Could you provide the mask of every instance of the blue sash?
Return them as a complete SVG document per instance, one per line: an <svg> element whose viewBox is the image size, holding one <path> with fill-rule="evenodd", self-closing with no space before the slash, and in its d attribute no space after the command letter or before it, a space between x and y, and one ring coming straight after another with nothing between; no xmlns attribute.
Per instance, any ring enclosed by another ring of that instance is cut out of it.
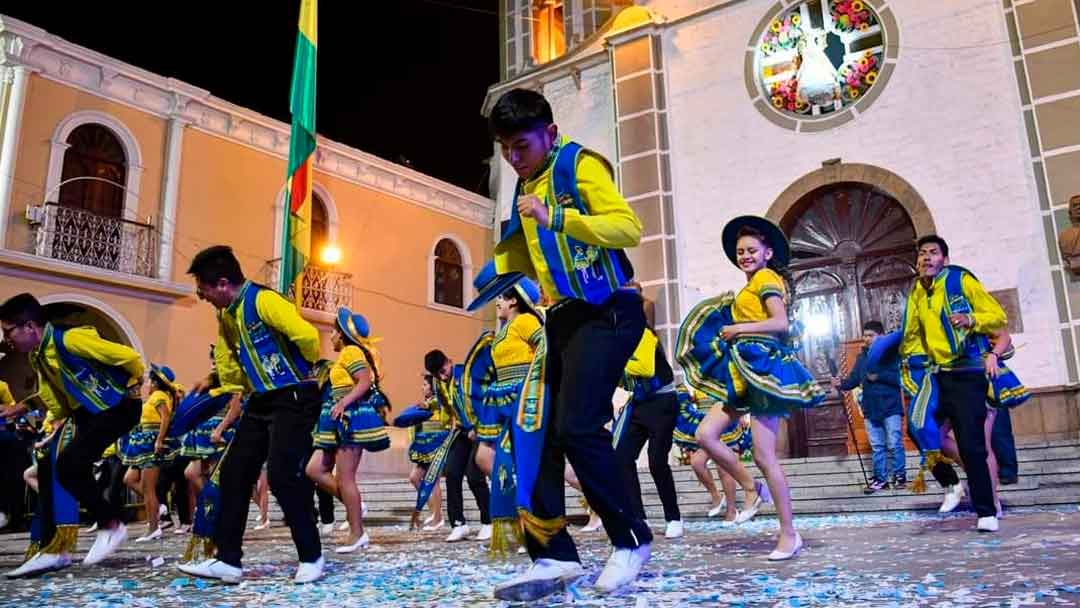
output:
<svg viewBox="0 0 1080 608"><path fill-rule="evenodd" d="M239 329L238 344L229 346L237 348L239 361L255 392L265 392L300 383L309 376L311 364L304 358L295 344L268 326L259 316L256 304L258 293L266 287L248 281L244 286L240 295L240 313L236 321Z"/></svg>
<svg viewBox="0 0 1080 608"><path fill-rule="evenodd" d="M73 398L90 413L96 414L115 406L125 398L128 392L127 385L131 378L124 368L109 366L73 354L65 347L63 338L67 330L59 329L47 323L42 343L38 351L39 360L36 366L48 380L52 380L48 365L43 360L45 351L50 341L55 347L58 358L60 375L64 392Z"/></svg>

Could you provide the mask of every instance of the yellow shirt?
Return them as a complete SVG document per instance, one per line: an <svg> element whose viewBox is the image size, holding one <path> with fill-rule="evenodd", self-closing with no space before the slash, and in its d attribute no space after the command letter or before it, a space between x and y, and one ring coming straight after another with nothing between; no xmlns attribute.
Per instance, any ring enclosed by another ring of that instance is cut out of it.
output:
<svg viewBox="0 0 1080 608"><path fill-rule="evenodd" d="M229 392L243 392L246 384L246 379L237 359L232 355L224 338L220 334L213 350L214 370L217 374L219 386L222 390L218 393Z"/></svg>
<svg viewBox="0 0 1080 608"><path fill-rule="evenodd" d="M603 159L585 149L579 157L577 170L578 190L589 213L585 216L574 207L564 207L563 233L584 243L610 249L623 249L637 246L641 238L642 224L616 187L609 167ZM500 273L519 271L538 280L543 293L558 301L568 295L559 293L549 271L539 243L539 233L541 229L533 218L521 216L523 235L517 235L498 245L495 250L496 270ZM532 194L544 201L548 208L549 221L555 205L552 182L553 163L549 162L541 173L523 184L523 194ZM561 144L569 143L569 139L563 136Z"/></svg>
<svg viewBox="0 0 1080 608"><path fill-rule="evenodd" d="M658 346L658 339L654 332L647 327L633 354L627 364L625 371L627 375L638 378L652 378L656 373L656 350Z"/></svg>
<svg viewBox="0 0 1080 608"><path fill-rule="evenodd" d="M334 393L351 390L355 385L354 376L358 373L369 368L369 363L360 348L354 345L347 345L341 350L337 359L331 366L329 374L331 385ZM374 351L368 347L374 358Z"/></svg>
<svg viewBox="0 0 1080 608"><path fill-rule="evenodd" d="M63 334L64 346L71 354L109 366L122 368L131 376L127 386L134 386L140 382L145 370L144 365L138 352L127 346L102 339L95 328L89 326L67 329ZM48 411L53 413L56 418L67 418L72 411L80 406L77 400L68 395L62 385L54 386L47 378L60 378L59 365L59 358L55 345L50 341L43 353L44 363L48 370L37 369L38 355L31 356L38 378L39 396L44 403Z"/></svg>
<svg viewBox="0 0 1080 608"><path fill-rule="evenodd" d="M496 369L504 368L517 365L529 365L532 361L533 355L542 336L542 325L535 315L528 313L521 313L509 322L494 339L491 353Z"/></svg>
<svg viewBox="0 0 1080 608"><path fill-rule="evenodd" d="M765 303L767 298L773 296L779 296L786 301L786 291L783 280L778 273L768 268L763 268L755 273L745 287L736 295L732 308L733 320L738 323L755 322L768 320L769 316Z"/></svg>
<svg viewBox="0 0 1080 608"><path fill-rule="evenodd" d="M921 281L916 281L909 296L905 330L900 349L901 356L926 353L933 363L945 366L961 358L952 352L946 330L941 320L946 300L945 278L948 272L959 272L947 269L939 274L932 283L929 296ZM1007 316L999 304L983 287L979 281L966 272L961 279L961 288L973 311L971 315L974 324L965 331L988 335L1006 326Z"/></svg>
<svg viewBox="0 0 1080 608"><path fill-rule="evenodd" d="M160 425L162 421L158 408L162 405L166 412L172 413L173 405L173 398L166 391L154 390L143 403L140 419L140 425L156 424Z"/></svg>
<svg viewBox="0 0 1080 608"><path fill-rule="evenodd" d="M276 292L270 289L261 289L256 296L255 306L259 316L266 325L296 345L303 357L310 363L317 361L320 353L320 337L317 329L302 317L295 305ZM250 390L251 385L239 362L238 355L235 349L239 344L238 316L243 305L239 297L232 305L218 314L219 322L219 336L215 351L215 360L222 383L239 384ZM230 349L230 344L238 345Z"/></svg>
<svg viewBox="0 0 1080 608"><path fill-rule="evenodd" d="M4 381L0 381L0 405L11 405L15 403L15 401L11 392L8 384Z"/></svg>

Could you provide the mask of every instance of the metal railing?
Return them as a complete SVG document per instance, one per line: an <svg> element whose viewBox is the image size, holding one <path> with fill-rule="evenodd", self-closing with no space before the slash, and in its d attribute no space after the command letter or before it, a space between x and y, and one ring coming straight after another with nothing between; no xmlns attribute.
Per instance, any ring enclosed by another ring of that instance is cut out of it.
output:
<svg viewBox="0 0 1080 608"><path fill-rule="evenodd" d="M120 218L100 215L77 208L63 206L56 203L44 203L35 227L34 242L36 255L87 266L148 277L156 276L158 240L154 226Z"/></svg>
<svg viewBox="0 0 1080 608"><path fill-rule="evenodd" d="M352 275L315 266L309 265L305 270L302 282L302 291L300 300L301 308L330 313L335 313L340 306L351 307L353 294ZM280 273L281 260L279 258L267 262L262 269L261 282L277 290ZM287 295L290 299L294 299L293 287Z"/></svg>

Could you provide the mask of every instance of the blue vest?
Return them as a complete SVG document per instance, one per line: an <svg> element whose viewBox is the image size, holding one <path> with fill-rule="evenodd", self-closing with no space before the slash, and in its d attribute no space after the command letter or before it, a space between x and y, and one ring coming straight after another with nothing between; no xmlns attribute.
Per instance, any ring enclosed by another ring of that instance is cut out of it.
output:
<svg viewBox="0 0 1080 608"><path fill-rule="evenodd" d="M983 356L992 349L989 339L985 334L974 332L970 328L964 329L953 327L949 320L949 314L971 314L974 310L963 292L962 281L964 274L974 277L973 273L962 267L951 265L942 270L947 273L944 280L946 295L946 304L941 313L941 320L952 351L964 360L976 366L981 365Z"/></svg>
<svg viewBox="0 0 1080 608"><path fill-rule="evenodd" d="M240 294L239 314L236 320L239 331L239 344L230 345L237 349L239 362L255 392L265 392L297 384L305 380L310 374L311 365L303 356L296 345L264 322L258 314L256 303L258 292L268 288L248 281Z"/></svg>
<svg viewBox="0 0 1080 608"><path fill-rule="evenodd" d="M117 405L127 396L128 390L127 385L131 378L130 374L123 368L105 365L98 362L75 355L66 349L63 340L66 330L54 328L51 324L46 327L44 339L39 352L44 353L49 341L53 341L58 357L59 371L64 391L90 413L97 414ZM42 370L47 368L42 361Z"/></svg>
<svg viewBox="0 0 1080 608"><path fill-rule="evenodd" d="M596 305L603 303L633 276L633 268L624 251L609 249L587 244L571 237L561 231L562 226L554 225L552 230L538 227L538 238L549 272L560 294L566 297L581 299ZM578 190L577 163L584 148L576 142L567 142L556 153L551 176L551 190L554 200L548 203L561 207L573 207L584 216L590 213ZM511 216L500 237L504 240L521 230L521 221L517 207L517 197L523 192L523 180L518 180Z"/></svg>

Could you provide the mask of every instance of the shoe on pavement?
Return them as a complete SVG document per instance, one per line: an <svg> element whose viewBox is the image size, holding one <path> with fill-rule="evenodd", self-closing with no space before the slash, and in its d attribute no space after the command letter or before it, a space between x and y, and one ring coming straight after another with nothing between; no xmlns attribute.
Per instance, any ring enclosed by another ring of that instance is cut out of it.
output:
<svg viewBox="0 0 1080 608"><path fill-rule="evenodd" d="M271 521L269 517L265 517L267 518L260 520L254 528L255 531L259 531L267 529L271 526Z"/></svg>
<svg viewBox="0 0 1080 608"><path fill-rule="evenodd" d="M583 532L595 532L603 528L603 523L601 518L596 513L592 513L589 520L585 526L580 530Z"/></svg>
<svg viewBox="0 0 1080 608"><path fill-rule="evenodd" d="M475 537L475 540L480 541L484 541L491 540L492 536L492 524L483 524Z"/></svg>
<svg viewBox="0 0 1080 608"><path fill-rule="evenodd" d="M314 562L300 562L294 579L294 583L299 584L311 583L323 577L324 573L325 559L321 556Z"/></svg>
<svg viewBox="0 0 1080 608"><path fill-rule="evenodd" d="M636 579L642 568L649 560L651 553L651 546L646 543L634 549L624 548L618 548L614 549L598 579L596 580L595 587L599 593L611 593L631 583Z"/></svg>
<svg viewBox="0 0 1080 608"><path fill-rule="evenodd" d="M965 492L962 484L958 483L947 488L943 501L939 509L939 513L950 513L958 507L965 494Z"/></svg>
<svg viewBox="0 0 1080 608"><path fill-rule="evenodd" d="M335 553L344 554L352 553L360 549L369 547L370 542L370 538L366 530L363 535L353 544L340 546L335 549Z"/></svg>
<svg viewBox="0 0 1080 608"><path fill-rule="evenodd" d="M163 536L163 530L160 526L153 531L143 536L136 538L134 542L139 543L143 543L158 539Z"/></svg>
<svg viewBox="0 0 1080 608"><path fill-rule="evenodd" d="M867 494L872 494L889 488L889 483L883 480L876 478L872 478L862 493Z"/></svg>
<svg viewBox="0 0 1080 608"><path fill-rule="evenodd" d="M500 600L512 602L529 602L544 598L554 593L564 590L566 586L583 576L585 572L580 563L576 562L552 560L543 558L535 561L526 572L494 588L494 597Z"/></svg>
<svg viewBox="0 0 1080 608"><path fill-rule="evenodd" d="M201 578L219 580L227 584L237 584L241 581L243 574L242 569L225 563L216 559L207 559L198 563L181 564L177 567L182 573Z"/></svg>
<svg viewBox="0 0 1080 608"><path fill-rule="evenodd" d="M10 579L33 576L62 569L71 565L72 561L68 554L55 554L38 552L38 553L14 570L8 572L4 575Z"/></svg>
<svg viewBox="0 0 1080 608"><path fill-rule="evenodd" d="M977 530L980 532L997 532L999 529L999 522L997 517L992 516L978 518L977 525Z"/></svg>
<svg viewBox="0 0 1080 608"><path fill-rule="evenodd" d="M713 507L708 511L707 516L711 518L717 516L726 510L727 503L726 502L726 498L724 498L714 507Z"/></svg>
<svg viewBox="0 0 1080 608"><path fill-rule="evenodd" d="M440 519L435 523L430 523L423 526L422 531L435 531L440 530L445 527L446 523L445 519Z"/></svg>
<svg viewBox="0 0 1080 608"><path fill-rule="evenodd" d="M177 535L181 535L186 534L191 531L191 526L188 524L182 524L174 529L173 533Z"/></svg>
<svg viewBox="0 0 1080 608"><path fill-rule="evenodd" d="M674 539L683 537L685 533L683 522L679 520L668 521L665 532L665 538L670 539Z"/></svg>
<svg viewBox="0 0 1080 608"><path fill-rule="evenodd" d="M96 534L96 538L94 543L81 563L86 566L98 564L112 554L127 538L127 527L122 523L117 523L112 529L99 529Z"/></svg>
<svg viewBox="0 0 1080 608"><path fill-rule="evenodd" d="M325 535L333 533L335 527L333 522L329 523L321 524L320 530L321 534Z"/></svg>
<svg viewBox="0 0 1080 608"><path fill-rule="evenodd" d="M782 552L778 550L772 551L767 557L767 561L785 561L796 557L803 547L803 541L800 535L797 532L795 542L793 549L789 552Z"/></svg>
<svg viewBox="0 0 1080 608"><path fill-rule="evenodd" d="M453 527L450 533L446 539L447 543L458 542L464 540L470 530L469 526L465 524Z"/></svg>

